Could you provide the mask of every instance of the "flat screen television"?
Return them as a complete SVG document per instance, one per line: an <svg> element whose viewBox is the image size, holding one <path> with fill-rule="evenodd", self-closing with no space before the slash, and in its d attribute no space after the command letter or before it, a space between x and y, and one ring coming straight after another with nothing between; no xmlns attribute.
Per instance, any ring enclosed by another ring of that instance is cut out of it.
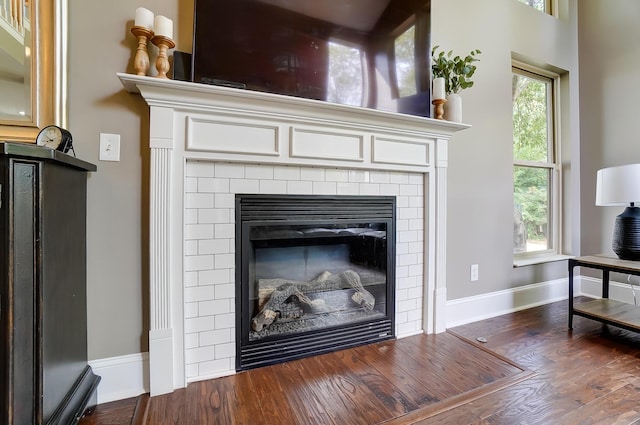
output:
<svg viewBox="0 0 640 425"><path fill-rule="evenodd" d="M191 81L287 95L421 116L430 116L430 0L195 0L193 52L191 59Z"/></svg>

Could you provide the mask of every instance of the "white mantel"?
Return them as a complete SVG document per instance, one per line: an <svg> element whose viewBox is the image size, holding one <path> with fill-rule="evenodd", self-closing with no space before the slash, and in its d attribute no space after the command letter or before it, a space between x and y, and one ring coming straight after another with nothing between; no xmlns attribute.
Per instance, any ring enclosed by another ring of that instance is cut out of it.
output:
<svg viewBox="0 0 640 425"><path fill-rule="evenodd" d="M455 132L470 127L463 124L271 94L126 74L117 74L127 91L142 94L150 108L150 304L149 359L151 395L167 393L187 385L185 350L185 190L189 183L185 173L190 161L240 164L311 167L315 169L418 173L424 176L424 201L423 252L420 293L421 332L432 333L445 331L446 281L447 142ZM229 370L219 373L234 373Z"/></svg>

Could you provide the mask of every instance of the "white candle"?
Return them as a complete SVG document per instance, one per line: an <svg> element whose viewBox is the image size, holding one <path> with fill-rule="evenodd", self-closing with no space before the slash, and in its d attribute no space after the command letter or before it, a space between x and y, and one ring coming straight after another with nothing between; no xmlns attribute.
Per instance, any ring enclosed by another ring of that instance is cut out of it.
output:
<svg viewBox="0 0 640 425"><path fill-rule="evenodd" d="M435 99L444 99L446 98L445 93L445 81L443 77L438 77L433 80L433 93L432 98Z"/></svg>
<svg viewBox="0 0 640 425"><path fill-rule="evenodd" d="M173 21L164 16L159 15L155 17L154 32L156 36L163 36L168 38L173 39Z"/></svg>
<svg viewBox="0 0 640 425"><path fill-rule="evenodd" d="M135 26L145 27L152 30L154 25L154 13L149 10L142 7L136 8L135 19Z"/></svg>

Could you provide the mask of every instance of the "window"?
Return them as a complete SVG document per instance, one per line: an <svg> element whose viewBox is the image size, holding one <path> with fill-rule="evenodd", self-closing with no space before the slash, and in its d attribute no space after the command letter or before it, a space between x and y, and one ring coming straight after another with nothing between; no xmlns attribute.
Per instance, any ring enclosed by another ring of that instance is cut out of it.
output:
<svg viewBox="0 0 640 425"><path fill-rule="evenodd" d="M540 70L533 71L514 67L512 75L514 188L514 255L519 256L527 256L553 253L560 254L559 228L560 204L560 166L556 136L555 98L554 94L557 77Z"/></svg>
<svg viewBox="0 0 640 425"><path fill-rule="evenodd" d="M528 5L540 11L551 14L550 0L519 0L520 2Z"/></svg>

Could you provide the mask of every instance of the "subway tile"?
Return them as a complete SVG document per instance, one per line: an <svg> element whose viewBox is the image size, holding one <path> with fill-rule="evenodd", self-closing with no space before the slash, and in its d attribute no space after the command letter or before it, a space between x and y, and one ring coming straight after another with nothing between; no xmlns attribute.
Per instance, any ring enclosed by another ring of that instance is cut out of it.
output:
<svg viewBox="0 0 640 425"><path fill-rule="evenodd" d="M216 270L212 269L208 270L199 271L198 281L200 285L214 285L227 284L231 282L230 269L224 269Z"/></svg>
<svg viewBox="0 0 640 425"><path fill-rule="evenodd" d="M279 180L287 180L300 181L301 168L299 167L276 166L274 169L274 179Z"/></svg>
<svg viewBox="0 0 640 425"><path fill-rule="evenodd" d="M221 314L228 314L228 302L225 300L216 300L211 299L204 301L199 301L198 306L199 315L204 316L216 315Z"/></svg>
<svg viewBox="0 0 640 425"><path fill-rule="evenodd" d="M380 196L380 186L379 184L371 183L361 183L359 189L359 194L363 196Z"/></svg>
<svg viewBox="0 0 640 425"><path fill-rule="evenodd" d="M347 170L339 169L326 169L325 172L325 181L342 182L348 182L349 175Z"/></svg>
<svg viewBox="0 0 640 425"><path fill-rule="evenodd" d="M198 364L198 370L199 376L215 375L228 372L234 370L234 359L228 358L223 358L210 361L202 362Z"/></svg>
<svg viewBox="0 0 640 425"><path fill-rule="evenodd" d="M227 313L229 314L224 314L216 315L215 318L215 325L214 329L218 329L229 328L235 327L235 314L233 313Z"/></svg>
<svg viewBox="0 0 640 425"><path fill-rule="evenodd" d="M300 180L307 181L317 182L321 182L325 181L325 170L321 168L305 168L300 168Z"/></svg>
<svg viewBox="0 0 640 425"><path fill-rule="evenodd" d="M190 333L185 335L185 349L189 349L198 347L199 346L199 342L198 333Z"/></svg>
<svg viewBox="0 0 640 425"><path fill-rule="evenodd" d="M224 344L216 344L214 347L214 355L215 359L231 358L235 358L235 351L236 347L235 343L228 343Z"/></svg>
<svg viewBox="0 0 640 425"><path fill-rule="evenodd" d="M245 166L245 178L249 179L270 180L274 180L274 167L260 164L249 164Z"/></svg>
<svg viewBox="0 0 640 425"><path fill-rule="evenodd" d="M184 313L185 314L185 318L190 318L197 317L199 316L198 311L198 303L196 302L185 302Z"/></svg>
<svg viewBox="0 0 640 425"><path fill-rule="evenodd" d="M184 183L184 189L185 193L193 193L198 192L198 178L196 177L186 177Z"/></svg>
<svg viewBox="0 0 640 425"><path fill-rule="evenodd" d="M214 267L212 268L219 269L229 269L235 267L235 254L214 254Z"/></svg>
<svg viewBox="0 0 640 425"><path fill-rule="evenodd" d="M349 180L349 182L356 183L366 183L370 182L370 171L366 170L348 170Z"/></svg>
<svg viewBox="0 0 640 425"><path fill-rule="evenodd" d="M212 254L218 254L229 253L229 239L207 239L197 241L197 253L201 255Z"/></svg>
<svg viewBox="0 0 640 425"><path fill-rule="evenodd" d="M213 315L208 317L200 317L185 319L184 323L185 333L191 333L207 331L213 330L215 324Z"/></svg>
<svg viewBox="0 0 640 425"><path fill-rule="evenodd" d="M214 204L214 195L207 193L185 193L185 208L213 208Z"/></svg>
<svg viewBox="0 0 640 425"><path fill-rule="evenodd" d="M287 184L287 194L308 194L312 193L313 187L312 182L294 181L288 181Z"/></svg>
<svg viewBox="0 0 640 425"><path fill-rule="evenodd" d="M229 193L214 193L214 208L224 208L235 209L235 194Z"/></svg>
<svg viewBox="0 0 640 425"><path fill-rule="evenodd" d="M231 283L227 284L215 285L215 299L235 299L235 283Z"/></svg>
<svg viewBox="0 0 640 425"><path fill-rule="evenodd" d="M335 182L312 182L312 193L315 195L337 195L337 186Z"/></svg>
<svg viewBox="0 0 640 425"><path fill-rule="evenodd" d="M215 168L214 166L214 162L208 161L187 161L185 168L185 175L189 177L213 177Z"/></svg>
<svg viewBox="0 0 640 425"><path fill-rule="evenodd" d="M370 174L370 182L373 183L389 183L390 181L390 173L386 171L379 171L375 170L377 171L371 171Z"/></svg>
<svg viewBox="0 0 640 425"><path fill-rule="evenodd" d="M195 256L184 256L184 271L196 271L209 269L213 268L214 264L214 255L199 255Z"/></svg>
<svg viewBox="0 0 640 425"><path fill-rule="evenodd" d="M228 178L241 179L245 177L245 165L240 163L229 163L219 162L215 164L215 177L220 178Z"/></svg>
<svg viewBox="0 0 640 425"><path fill-rule="evenodd" d="M283 180L264 180L260 182L259 189L259 193L264 194L281 194L286 193L287 187L287 181Z"/></svg>
<svg viewBox="0 0 640 425"><path fill-rule="evenodd" d="M232 179L230 181L230 193L259 193L260 184L259 180Z"/></svg>
<svg viewBox="0 0 640 425"><path fill-rule="evenodd" d="M235 224L215 224L214 227L215 238L224 238L226 239L235 238Z"/></svg>
<svg viewBox="0 0 640 425"><path fill-rule="evenodd" d="M230 210L227 208L203 208L199 209L198 218L198 223L202 224L217 223L230 223Z"/></svg>
<svg viewBox="0 0 640 425"><path fill-rule="evenodd" d="M203 301L210 300L214 299L215 293L215 287L212 285L208 285L204 286L198 286L185 288L184 293L184 299L185 303ZM198 316L204 316L201 312Z"/></svg>
<svg viewBox="0 0 640 425"><path fill-rule="evenodd" d="M358 195L359 193L359 189L360 185L357 183L350 183L340 182L338 183L337 184L337 190L338 194L343 195Z"/></svg>
<svg viewBox="0 0 640 425"><path fill-rule="evenodd" d="M230 178L198 178L198 193L229 193L230 189Z"/></svg>
<svg viewBox="0 0 640 425"><path fill-rule="evenodd" d="M229 329L221 329L219 330L207 331L196 334L198 337L198 346L213 346L219 344L233 342L231 338L231 333Z"/></svg>
<svg viewBox="0 0 640 425"><path fill-rule="evenodd" d="M185 279L184 281L185 287L193 286L197 286L198 284L198 273L197 271L193 271L191 272L185 272L184 275Z"/></svg>
<svg viewBox="0 0 640 425"><path fill-rule="evenodd" d="M198 363L215 359L214 358L214 348L211 346L204 347L199 347L185 350L185 361L187 364Z"/></svg>

